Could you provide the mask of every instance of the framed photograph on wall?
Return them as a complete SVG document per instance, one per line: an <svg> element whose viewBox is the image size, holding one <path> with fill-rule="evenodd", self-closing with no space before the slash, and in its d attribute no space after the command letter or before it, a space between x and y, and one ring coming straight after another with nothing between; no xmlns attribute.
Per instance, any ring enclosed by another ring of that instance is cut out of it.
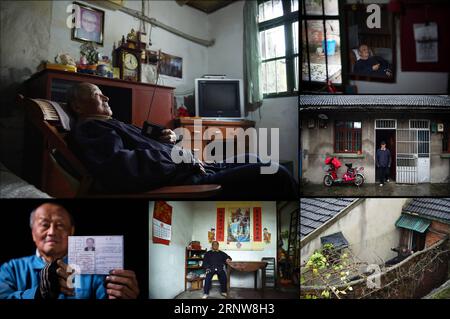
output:
<svg viewBox="0 0 450 319"><path fill-rule="evenodd" d="M367 8L369 4L352 4L345 7L345 16L347 35L347 45L348 71L351 79L363 81L390 82L395 82L396 75L395 72L396 68L395 31L394 17L387 9L387 5L376 5L379 10L379 15Z"/></svg>
<svg viewBox="0 0 450 319"><path fill-rule="evenodd" d="M161 53L159 69L160 74L181 79L182 77L182 58L165 53Z"/></svg>
<svg viewBox="0 0 450 319"><path fill-rule="evenodd" d="M104 24L105 12L101 10L87 6L77 2L73 2L74 8L75 21L74 26L72 29L72 40L83 42L94 42L103 47L104 35Z"/></svg>

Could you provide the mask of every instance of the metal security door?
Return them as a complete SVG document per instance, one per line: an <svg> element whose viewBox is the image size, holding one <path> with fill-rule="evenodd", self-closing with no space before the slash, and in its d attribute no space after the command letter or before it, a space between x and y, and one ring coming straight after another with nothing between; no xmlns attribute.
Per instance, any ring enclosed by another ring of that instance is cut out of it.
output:
<svg viewBox="0 0 450 319"><path fill-rule="evenodd" d="M410 120L410 128L417 129L418 149L418 183L425 183L430 182L430 137L429 120Z"/></svg>
<svg viewBox="0 0 450 319"><path fill-rule="evenodd" d="M414 184L418 182L418 129L397 129L397 166L396 179L397 183Z"/></svg>
<svg viewBox="0 0 450 319"><path fill-rule="evenodd" d="M397 183L403 183L412 184L430 182L430 139L429 120L409 120L409 129L397 129Z"/></svg>

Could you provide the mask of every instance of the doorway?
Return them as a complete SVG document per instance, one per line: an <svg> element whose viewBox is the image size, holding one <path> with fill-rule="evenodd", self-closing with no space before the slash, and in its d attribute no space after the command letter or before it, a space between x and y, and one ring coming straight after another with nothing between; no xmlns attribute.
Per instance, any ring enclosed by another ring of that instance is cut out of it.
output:
<svg viewBox="0 0 450 319"><path fill-rule="evenodd" d="M412 238L411 245L410 249L415 252L423 250L425 247L425 241L426 235L423 233L418 232L414 231L410 231L412 232Z"/></svg>
<svg viewBox="0 0 450 319"><path fill-rule="evenodd" d="M380 149L381 142L386 142L386 148L390 151L391 155L391 165L389 174L389 178L393 181L397 180L396 179L396 129L376 129L375 149L377 150ZM376 177L375 175L376 182L379 182L380 178L379 170L376 169ZM375 153L376 155L376 150ZM376 161L376 156L375 159ZM375 166L376 167L376 163Z"/></svg>

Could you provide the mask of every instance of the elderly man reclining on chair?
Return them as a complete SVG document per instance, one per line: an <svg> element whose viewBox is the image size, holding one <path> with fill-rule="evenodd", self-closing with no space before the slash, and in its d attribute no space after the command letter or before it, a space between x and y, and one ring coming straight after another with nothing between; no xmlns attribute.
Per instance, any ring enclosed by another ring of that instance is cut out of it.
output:
<svg viewBox="0 0 450 319"><path fill-rule="evenodd" d="M248 160L250 155L246 155L247 163L227 163L207 164L195 158L192 153L176 145L176 135L171 129L165 129L159 140L153 139L141 134L141 129L133 125L127 124L112 118L112 111L108 104L109 98L103 94L97 86L89 83L80 83L71 88L68 95L69 106L76 113L77 123L69 135L68 140L69 145L85 165L96 181L96 186L99 191L110 193L119 192L141 192L164 186L177 185L218 184L222 186L221 198L239 199L237 198L294 199L298 191L298 186L288 171L284 167L280 166L275 174L261 174L260 170L261 166L276 165L259 162L250 164ZM171 154L173 147L183 154L183 158L190 158L188 162L175 163L172 159Z"/></svg>

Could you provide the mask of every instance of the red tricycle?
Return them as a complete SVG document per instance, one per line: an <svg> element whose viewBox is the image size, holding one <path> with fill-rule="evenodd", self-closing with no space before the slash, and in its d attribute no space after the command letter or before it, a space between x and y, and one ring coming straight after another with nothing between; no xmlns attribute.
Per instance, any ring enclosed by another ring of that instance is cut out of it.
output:
<svg viewBox="0 0 450 319"><path fill-rule="evenodd" d="M323 177L323 182L325 186L330 187L334 184L353 184L357 186L363 185L365 178L363 172L365 167L357 167L353 168L351 163L344 164L348 169L341 178L338 178L337 171L342 165L340 161L335 157L327 157L325 160L325 171L328 173Z"/></svg>

